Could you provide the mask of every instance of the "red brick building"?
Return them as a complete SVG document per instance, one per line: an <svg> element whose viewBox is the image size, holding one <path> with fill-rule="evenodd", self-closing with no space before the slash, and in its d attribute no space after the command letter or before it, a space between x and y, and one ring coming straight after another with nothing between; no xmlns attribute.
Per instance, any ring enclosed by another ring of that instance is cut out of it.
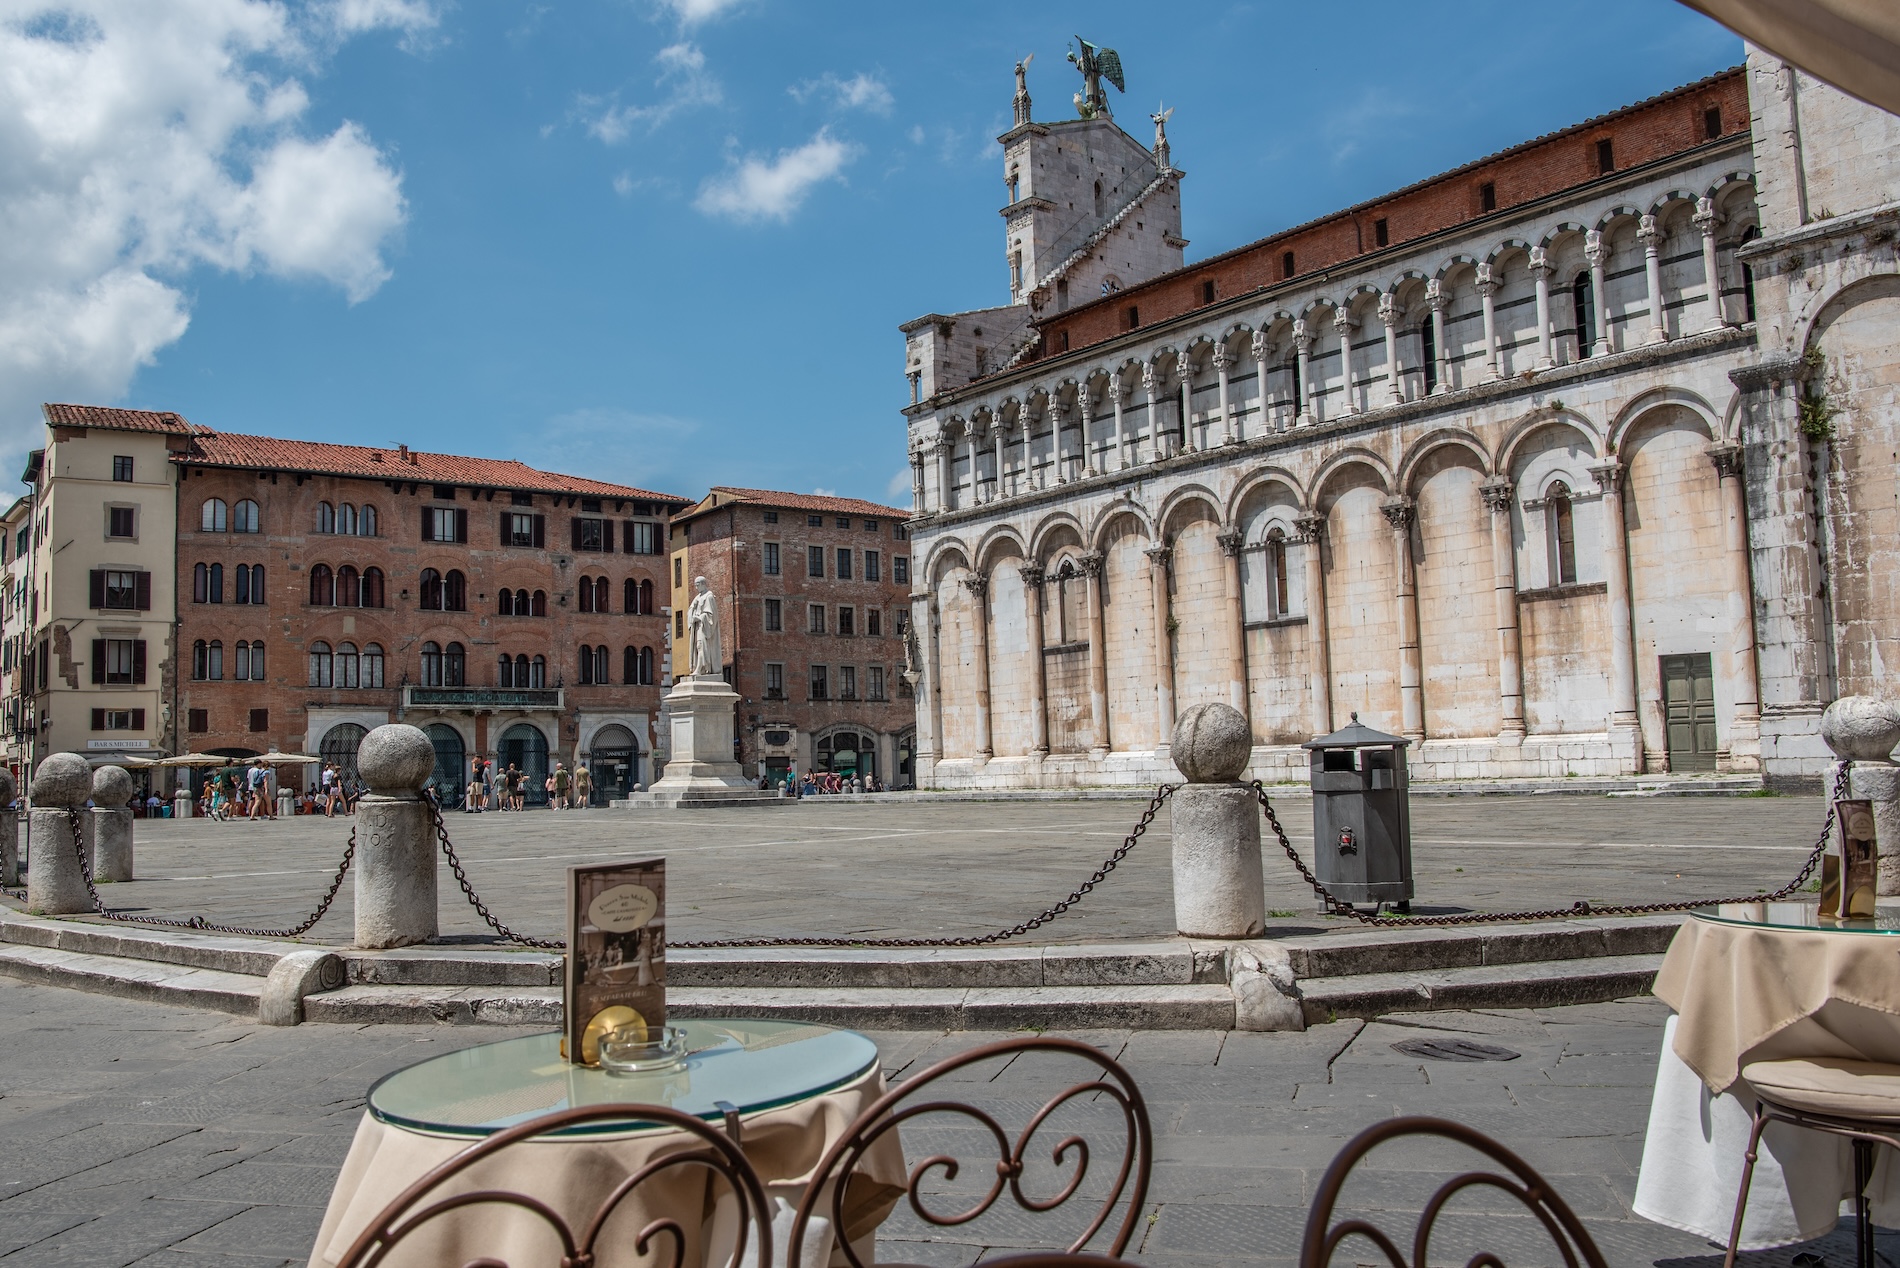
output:
<svg viewBox="0 0 1900 1268"><path fill-rule="evenodd" d="M672 518L672 610L683 615L695 576L707 576L710 590L720 597L725 677L742 696L735 731L740 760L749 774L820 771L873 774L894 788L912 784L915 710L904 652L910 605L910 554L905 511L860 500L716 486L705 499ZM678 617L674 637L685 637Z"/></svg>
<svg viewBox="0 0 1900 1268"><path fill-rule="evenodd" d="M195 431L187 450L174 455L178 476L176 692L170 751L254 753L275 749L318 753L349 767L366 730L396 720L422 727L436 744L438 790L453 802L476 754L532 772L532 795L555 760L593 768L596 804L652 780L651 754L666 662L666 524L686 499L527 467L517 462Z"/></svg>

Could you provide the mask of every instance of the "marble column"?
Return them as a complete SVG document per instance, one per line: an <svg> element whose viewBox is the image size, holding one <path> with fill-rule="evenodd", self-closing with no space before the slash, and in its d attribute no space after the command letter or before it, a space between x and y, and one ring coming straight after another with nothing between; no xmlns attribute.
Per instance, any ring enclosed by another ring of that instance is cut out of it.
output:
<svg viewBox="0 0 1900 1268"><path fill-rule="evenodd" d="M1537 370L1547 370L1554 366L1549 280L1553 270L1544 247L1536 247L1530 253L1530 270L1533 276L1536 300L1535 309L1538 332L1538 347Z"/></svg>
<svg viewBox="0 0 1900 1268"><path fill-rule="evenodd" d="M1174 686L1169 575L1173 547L1167 544L1148 548L1146 552L1151 564L1152 604L1155 631L1157 752L1167 752L1175 720Z"/></svg>
<svg viewBox="0 0 1900 1268"><path fill-rule="evenodd" d="M1046 661L1044 650L1046 642L1044 585L1047 574L1040 564L1024 563L1020 570L1024 591L1029 643L1033 660L1032 664L1030 709L1031 727L1030 751L1034 756L1046 756L1049 751L1046 699Z"/></svg>
<svg viewBox="0 0 1900 1268"><path fill-rule="evenodd" d="M1255 333L1252 337L1249 350L1256 364L1256 396L1258 411L1258 430L1261 435L1267 435L1273 429L1269 418L1268 367L1274 347L1261 333ZM1245 427L1237 422L1235 431L1237 440L1245 440Z"/></svg>
<svg viewBox="0 0 1900 1268"><path fill-rule="evenodd" d="M1175 370L1179 381L1180 411L1180 452L1192 453L1197 451L1192 430L1192 400L1194 367L1191 355L1185 350L1177 354Z"/></svg>
<svg viewBox="0 0 1900 1268"><path fill-rule="evenodd" d="M1449 304L1449 297L1443 291L1438 281L1434 279L1428 283L1427 297L1430 308L1430 319L1433 338L1435 383L1431 395L1443 394L1448 391L1448 360L1446 342L1445 312Z"/></svg>
<svg viewBox="0 0 1900 1268"><path fill-rule="evenodd" d="M1706 306L1705 331L1716 331L1725 328L1715 234L1718 223L1711 198L1703 197L1697 201L1693 222L1700 235L1707 294Z"/></svg>
<svg viewBox="0 0 1900 1268"><path fill-rule="evenodd" d="M1096 451L1092 438L1092 397L1087 384L1083 383L1078 387L1076 400L1083 465L1083 476L1092 477L1098 474Z"/></svg>
<svg viewBox="0 0 1900 1268"><path fill-rule="evenodd" d="M1065 425L1068 408L1052 395L1048 401L1047 412L1051 422L1052 450L1052 462L1055 475L1055 484L1059 486L1069 482L1065 438Z"/></svg>
<svg viewBox="0 0 1900 1268"><path fill-rule="evenodd" d="M1310 728L1314 737L1332 732L1326 598L1323 552L1326 519L1323 515L1314 514L1298 518L1295 523L1299 541L1305 544L1305 604L1307 616L1306 628L1309 660Z"/></svg>
<svg viewBox="0 0 1900 1268"><path fill-rule="evenodd" d="M964 434L967 445L970 477L970 490L967 505L973 507L977 505L979 500L978 463L980 450L979 441L974 424L965 423Z"/></svg>
<svg viewBox="0 0 1900 1268"><path fill-rule="evenodd" d="M1310 355L1313 337L1302 318L1294 322L1293 335L1296 351L1296 379L1294 399L1297 426L1311 425L1315 420L1307 404L1311 396Z"/></svg>
<svg viewBox="0 0 1900 1268"><path fill-rule="evenodd" d="M1652 344L1668 340L1667 324L1663 308L1663 294L1660 272L1659 252L1663 239L1663 234L1654 215L1645 215L1640 218L1638 236L1644 251L1645 277L1649 309L1650 327L1646 342Z"/></svg>
<svg viewBox="0 0 1900 1268"><path fill-rule="evenodd" d="M940 432L934 443L938 481L938 510L946 512L952 509L950 481L951 477L950 440L947 434Z"/></svg>
<svg viewBox="0 0 1900 1268"><path fill-rule="evenodd" d="M987 573L974 572L962 581L972 597L971 612L975 634L975 708L977 719L976 760L980 763L993 756L987 595L989 580Z"/></svg>
<svg viewBox="0 0 1900 1268"><path fill-rule="evenodd" d="M911 596L911 637L915 641L918 682L912 687L921 706L918 712L919 724L915 755L919 763L934 762L943 753L942 704L939 688L940 676L936 611L932 596L927 591L912 591Z"/></svg>
<svg viewBox="0 0 1900 1268"><path fill-rule="evenodd" d="M1588 230L1585 236L1585 256L1590 267L1592 302L1597 329L1591 355L1596 356L1608 355L1612 350L1607 293L1606 267L1610 249L1599 230Z"/></svg>
<svg viewBox="0 0 1900 1268"><path fill-rule="evenodd" d="M1244 716L1250 716L1244 613L1240 567L1240 553L1244 543L1244 534L1237 526L1218 533L1217 540L1223 552L1225 599L1230 614L1228 633L1229 651L1227 673L1230 686L1228 703Z"/></svg>
<svg viewBox="0 0 1900 1268"><path fill-rule="evenodd" d="M1160 462L1164 455L1161 433L1160 389L1159 378L1153 363L1144 364L1142 371L1142 384L1145 396L1150 448L1149 462Z"/></svg>
<svg viewBox="0 0 1900 1268"><path fill-rule="evenodd" d="M1222 425L1222 445L1230 445L1236 442L1233 416L1230 408L1229 389L1229 353L1225 343L1217 343L1212 350L1212 361L1217 375L1218 393L1217 402Z"/></svg>
<svg viewBox="0 0 1900 1268"><path fill-rule="evenodd" d="M1734 696L1729 732L1730 770L1753 771L1760 767L1760 699L1750 571L1750 550L1747 530L1744 455L1741 445L1725 444L1711 447L1709 453L1718 473L1725 517L1725 554L1727 577L1727 615L1729 623L1729 678Z"/></svg>
<svg viewBox="0 0 1900 1268"><path fill-rule="evenodd" d="M992 442L995 478L993 500L1000 500L1006 495L1005 478L1005 446L1007 430L998 418L992 417L989 428Z"/></svg>
<svg viewBox="0 0 1900 1268"><path fill-rule="evenodd" d="M1480 494L1490 514L1491 541L1498 648L1500 711L1499 743L1510 745L1521 744L1526 732L1523 705L1523 691L1513 525L1514 484L1502 475L1490 477L1480 485Z"/></svg>
<svg viewBox="0 0 1900 1268"><path fill-rule="evenodd" d="M1109 391L1113 417L1116 461L1112 469L1118 471L1127 469L1131 465L1128 455L1128 443L1125 431L1124 412L1124 387L1119 371L1109 377Z"/></svg>
<svg viewBox="0 0 1900 1268"><path fill-rule="evenodd" d="M1399 634L1399 683L1402 735L1419 743L1425 739L1422 694L1422 662L1419 611L1411 535L1416 516L1416 503L1411 499L1396 495L1382 504L1381 511L1393 531L1394 558Z"/></svg>
<svg viewBox="0 0 1900 1268"><path fill-rule="evenodd" d="M913 449L909 455L912 479L912 501L915 512L919 514L925 513L928 509L925 498L924 469L924 461L921 451Z"/></svg>
<svg viewBox="0 0 1900 1268"><path fill-rule="evenodd" d="M1625 518L1621 495L1624 467L1614 456L1589 468L1602 493L1607 602L1611 641L1610 716L1608 723L1613 754L1626 766L1622 773L1637 774L1643 770L1643 750L1638 712L1633 649L1632 608L1628 568Z"/></svg>
<svg viewBox="0 0 1900 1268"><path fill-rule="evenodd" d="M1399 357L1397 338L1397 327L1403 315L1391 293L1380 295L1377 311L1383 325L1388 385L1387 394L1390 402L1399 403L1404 400L1402 369Z"/></svg>
<svg viewBox="0 0 1900 1268"><path fill-rule="evenodd" d="M1494 277L1489 264L1479 264L1476 268L1477 278L1474 286L1481 298L1482 320L1485 350L1486 381L1495 381L1501 377L1501 361L1497 335L1494 297L1500 284Z"/></svg>
<svg viewBox="0 0 1900 1268"><path fill-rule="evenodd" d="M1086 602L1089 624L1089 694L1091 714L1091 756L1099 759L1106 756L1112 744L1107 699L1107 663L1102 583L1104 557L1099 551L1081 555L1080 562L1086 582Z"/></svg>
<svg viewBox="0 0 1900 1268"><path fill-rule="evenodd" d="M1023 492L1031 491L1038 487L1033 458L1033 442L1034 420L1026 402L1018 408L1018 422L1022 430L1022 466L1019 474L1018 489Z"/></svg>
<svg viewBox="0 0 1900 1268"><path fill-rule="evenodd" d="M1341 417L1349 416L1358 412L1354 398L1352 375L1352 329L1353 323L1349 310L1343 307L1334 309L1333 325L1339 340L1342 362L1342 394Z"/></svg>

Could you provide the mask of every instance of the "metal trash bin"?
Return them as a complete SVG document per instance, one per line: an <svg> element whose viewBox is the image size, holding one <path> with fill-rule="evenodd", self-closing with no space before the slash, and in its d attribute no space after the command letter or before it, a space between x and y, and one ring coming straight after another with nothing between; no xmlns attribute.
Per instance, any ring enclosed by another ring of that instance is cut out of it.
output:
<svg viewBox="0 0 1900 1268"><path fill-rule="evenodd" d="M1408 739L1379 732L1360 723L1356 711L1347 727L1301 745L1309 751L1314 827L1314 871L1319 881L1341 904L1392 903L1405 913L1414 894L1406 752Z"/></svg>

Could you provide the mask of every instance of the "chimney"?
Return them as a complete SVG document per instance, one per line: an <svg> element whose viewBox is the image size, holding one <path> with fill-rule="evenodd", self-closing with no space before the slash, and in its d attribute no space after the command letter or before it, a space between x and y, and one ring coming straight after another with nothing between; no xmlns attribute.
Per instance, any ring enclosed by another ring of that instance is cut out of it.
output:
<svg viewBox="0 0 1900 1268"><path fill-rule="evenodd" d="M406 444L406 443L399 446L400 461L414 465L414 461Z"/></svg>

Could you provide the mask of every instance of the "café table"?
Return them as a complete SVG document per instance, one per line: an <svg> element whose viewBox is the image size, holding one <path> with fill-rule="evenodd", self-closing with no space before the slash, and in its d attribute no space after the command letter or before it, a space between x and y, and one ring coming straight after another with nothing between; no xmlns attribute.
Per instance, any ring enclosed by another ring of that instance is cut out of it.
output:
<svg viewBox="0 0 1900 1268"><path fill-rule="evenodd" d="M1882 907L1873 918L1824 918L1813 901L1724 905L1692 911L1671 943L1653 990L1675 1013L1666 1022L1633 1210L1648 1219L1727 1244L1756 1100L1739 1071L1750 1062L1820 1056L1900 1063L1900 909ZM1851 1142L1777 1122L1765 1129L1740 1239L1742 1249L1767 1249L1820 1237L1835 1228L1841 1203L1852 1194ZM1880 1150L1868 1189L1875 1224L1892 1227L1900 1220L1900 1169L1888 1150Z"/></svg>
<svg viewBox="0 0 1900 1268"><path fill-rule="evenodd" d="M663 1105L723 1127L729 1107L739 1115L744 1150L780 1214L774 1235L782 1234L826 1151L885 1089L876 1046L857 1032L807 1023L744 1019L677 1019L688 1055L675 1069L623 1075L571 1064L560 1054L561 1034L549 1033L484 1044L441 1055L385 1076L370 1089L364 1114L331 1195L308 1268L332 1268L389 1201L430 1169L491 1134L559 1109L622 1102ZM685 1134L635 1122L609 1121L519 1142L443 1182L430 1198L480 1189L503 1189L538 1197L580 1227L620 1181ZM738 1203L700 1169L673 1169L639 1186L608 1227L628 1230L600 1246L599 1268L635 1262L632 1238L652 1217L705 1211L702 1226L689 1229L688 1264L723 1263L736 1229ZM547 1261L555 1240L541 1221L514 1208L490 1205L464 1208L399 1243L386 1261L392 1268L493 1258L513 1263ZM870 1263L876 1230L904 1190L904 1163L896 1132L886 1133L852 1176L841 1234ZM845 1263L826 1228L827 1251L807 1241L807 1264Z"/></svg>

